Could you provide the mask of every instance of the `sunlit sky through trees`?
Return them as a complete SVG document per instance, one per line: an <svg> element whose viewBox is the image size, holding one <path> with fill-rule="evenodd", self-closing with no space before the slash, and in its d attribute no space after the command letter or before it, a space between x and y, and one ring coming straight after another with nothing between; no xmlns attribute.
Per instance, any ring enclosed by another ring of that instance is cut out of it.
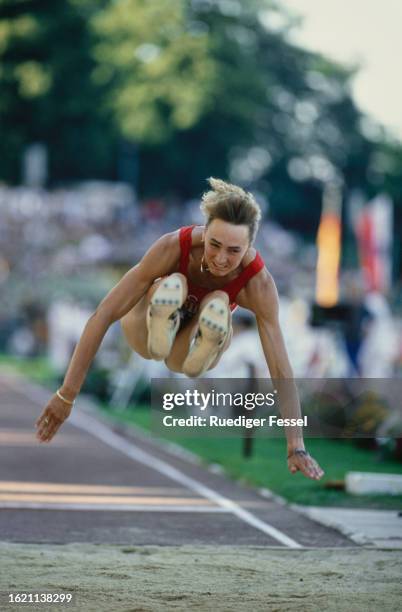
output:
<svg viewBox="0 0 402 612"><path fill-rule="evenodd" d="M293 40L307 48L324 53L334 59L358 64L362 67L355 78L353 88L355 99L362 111L366 112L389 128L392 134L402 139L402 84L400 74L400 59L402 55L402 39L401 35L402 17L402 2L398 0L386 0L382 2L369 2L365 0L282 0L282 5L304 18L304 22L292 35Z"/></svg>

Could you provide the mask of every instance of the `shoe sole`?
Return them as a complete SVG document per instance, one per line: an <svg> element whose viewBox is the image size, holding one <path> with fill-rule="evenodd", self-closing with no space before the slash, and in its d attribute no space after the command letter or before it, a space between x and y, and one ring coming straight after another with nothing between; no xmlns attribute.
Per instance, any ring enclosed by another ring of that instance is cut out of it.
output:
<svg viewBox="0 0 402 612"><path fill-rule="evenodd" d="M206 371L216 358L227 336L229 329L229 320L228 307L225 301L219 298L215 298L207 303L207 304L200 313L198 329L200 336L196 338L183 364L183 373L190 377L195 377Z"/></svg>
<svg viewBox="0 0 402 612"><path fill-rule="evenodd" d="M185 292L181 278L167 277L159 286L151 298L147 314L148 340L148 351L153 359L158 360L164 360L169 356L175 337L179 325L173 326L170 316L183 305Z"/></svg>

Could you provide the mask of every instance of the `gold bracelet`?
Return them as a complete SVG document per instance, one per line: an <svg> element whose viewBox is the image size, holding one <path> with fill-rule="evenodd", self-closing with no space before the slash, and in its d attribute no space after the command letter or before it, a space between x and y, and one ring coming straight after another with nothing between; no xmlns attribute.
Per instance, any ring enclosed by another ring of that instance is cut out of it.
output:
<svg viewBox="0 0 402 612"><path fill-rule="evenodd" d="M75 401L76 400L71 401L66 399L66 398L62 396L59 390L57 390L56 393L57 396L63 401L69 405L74 405Z"/></svg>

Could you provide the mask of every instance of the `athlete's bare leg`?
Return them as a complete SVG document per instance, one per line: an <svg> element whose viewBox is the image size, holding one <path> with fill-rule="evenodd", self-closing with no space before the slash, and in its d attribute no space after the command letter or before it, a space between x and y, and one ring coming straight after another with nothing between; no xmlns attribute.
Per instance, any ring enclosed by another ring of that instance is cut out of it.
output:
<svg viewBox="0 0 402 612"><path fill-rule="evenodd" d="M200 313L208 303L216 298L222 299L225 303L227 307L227 315L229 318L229 324L227 336L222 346L219 350L213 362L207 369L210 370L217 365L222 355L230 344L232 336L231 312L229 306L229 299L227 293L219 290L217 290L208 294L201 302L197 316L178 332L171 352L169 356L165 361L168 368L172 371L182 373L184 361L186 360L192 342L198 330Z"/></svg>
<svg viewBox="0 0 402 612"><path fill-rule="evenodd" d="M151 299L158 288L165 279L163 278L155 281L146 293L131 311L126 314L121 320L121 326L127 341L131 348L145 359L152 359L148 349L148 337L147 314ZM180 273L173 273L169 278L173 276L180 276L185 293L185 298L187 295L187 280L185 276Z"/></svg>

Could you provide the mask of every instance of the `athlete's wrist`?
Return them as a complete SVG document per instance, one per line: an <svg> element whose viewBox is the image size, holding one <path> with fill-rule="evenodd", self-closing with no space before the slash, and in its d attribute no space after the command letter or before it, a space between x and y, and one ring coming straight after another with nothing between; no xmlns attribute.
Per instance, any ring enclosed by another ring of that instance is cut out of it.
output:
<svg viewBox="0 0 402 612"><path fill-rule="evenodd" d="M71 387L67 387L69 386L63 384L58 390L58 391L63 398L64 398L69 402L74 402L78 394L78 392L74 391Z"/></svg>
<svg viewBox="0 0 402 612"><path fill-rule="evenodd" d="M304 443L303 438L298 437L298 438L291 439L287 441L287 452L288 454L292 453L296 450L305 450L305 446Z"/></svg>
<svg viewBox="0 0 402 612"><path fill-rule="evenodd" d="M287 455L287 459L290 459L291 457L298 456L307 456L308 454L308 452L304 449L306 448L297 448L292 451L288 451Z"/></svg>

